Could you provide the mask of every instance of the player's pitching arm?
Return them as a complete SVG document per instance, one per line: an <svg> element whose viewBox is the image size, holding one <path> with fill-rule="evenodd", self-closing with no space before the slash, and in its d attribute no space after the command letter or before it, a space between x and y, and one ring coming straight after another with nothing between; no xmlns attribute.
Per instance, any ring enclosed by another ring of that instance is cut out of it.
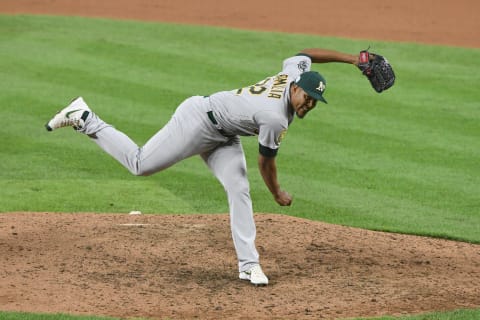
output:
<svg viewBox="0 0 480 320"><path fill-rule="evenodd" d="M311 58L313 63L324 63L335 62L346 63L356 65L358 65L359 61L359 55L354 55L333 50L324 49L318 48L309 48L301 51L301 53L307 55Z"/></svg>
<svg viewBox="0 0 480 320"><path fill-rule="evenodd" d="M275 200L279 205L284 206L290 206L292 202L292 197L288 192L281 190L277 177L277 171L276 166L275 157L267 157L259 153L258 163L259 169L265 183L268 188L272 194Z"/></svg>

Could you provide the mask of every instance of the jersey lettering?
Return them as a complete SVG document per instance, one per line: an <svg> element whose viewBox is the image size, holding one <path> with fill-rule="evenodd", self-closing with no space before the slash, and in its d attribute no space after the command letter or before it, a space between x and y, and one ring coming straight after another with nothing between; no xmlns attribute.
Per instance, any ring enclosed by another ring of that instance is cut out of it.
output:
<svg viewBox="0 0 480 320"><path fill-rule="evenodd" d="M276 76L273 81L273 84L268 94L269 99L270 98L274 98L279 99L282 97L284 91L287 84L288 75L283 74L279 74L281 75Z"/></svg>

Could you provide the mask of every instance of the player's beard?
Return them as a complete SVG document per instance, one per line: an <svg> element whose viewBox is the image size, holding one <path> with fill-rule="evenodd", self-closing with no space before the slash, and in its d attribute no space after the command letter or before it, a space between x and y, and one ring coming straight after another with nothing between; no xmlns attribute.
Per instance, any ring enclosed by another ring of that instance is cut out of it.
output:
<svg viewBox="0 0 480 320"><path fill-rule="evenodd" d="M306 108L304 106L300 107L297 111L296 114L298 118L302 119L307 115L310 110ZM302 111L302 113L298 112L301 111Z"/></svg>

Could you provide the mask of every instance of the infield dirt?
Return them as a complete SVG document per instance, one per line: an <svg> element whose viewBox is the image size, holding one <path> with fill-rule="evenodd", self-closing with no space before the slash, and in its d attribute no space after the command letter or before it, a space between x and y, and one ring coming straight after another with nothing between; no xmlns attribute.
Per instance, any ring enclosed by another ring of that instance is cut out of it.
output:
<svg viewBox="0 0 480 320"><path fill-rule="evenodd" d="M408 314L462 308L480 307L480 246L444 240L361 230L273 214L256 214L258 237L257 241L263 268L272 281L268 287L256 288L238 279L237 268L227 215L156 215L31 213L0 213L0 311L17 311L183 319L330 319L348 317ZM480 9L480 2L474 0L442 1L349 1L345 0L327 1L309 0L292 3L269 0L260 2L248 0L240 2L224 1L220 7L217 1L91 0L2 0L0 4L0 13L65 14L228 26L241 28L317 34L357 38L418 42L480 48L480 23L476 16Z"/></svg>
<svg viewBox="0 0 480 320"><path fill-rule="evenodd" d="M270 277L270 286L258 288L238 279L237 265L231 239L227 215L159 215L93 214L9 213L0 215L0 262L0 310L107 315L123 317L144 317L186 319L198 318L205 319L310 319L397 314L480 306L480 246L443 240L361 230L273 214L257 214L258 244L264 269Z"/></svg>

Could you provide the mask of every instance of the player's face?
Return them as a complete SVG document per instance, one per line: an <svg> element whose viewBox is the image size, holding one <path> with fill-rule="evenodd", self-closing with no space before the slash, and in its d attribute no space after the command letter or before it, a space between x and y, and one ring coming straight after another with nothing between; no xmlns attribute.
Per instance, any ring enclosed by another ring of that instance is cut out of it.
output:
<svg viewBox="0 0 480 320"><path fill-rule="evenodd" d="M306 114L316 106L317 101L311 97L301 88L297 86L293 86L291 94L291 103L292 107L299 118L304 118Z"/></svg>

